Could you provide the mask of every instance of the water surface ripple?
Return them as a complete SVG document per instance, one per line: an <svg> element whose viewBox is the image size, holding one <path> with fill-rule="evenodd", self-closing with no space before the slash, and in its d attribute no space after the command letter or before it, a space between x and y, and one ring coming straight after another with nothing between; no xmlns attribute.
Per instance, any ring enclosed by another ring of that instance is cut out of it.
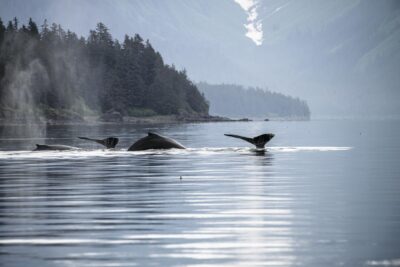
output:
<svg viewBox="0 0 400 267"><path fill-rule="evenodd" d="M264 122L142 126L105 127L63 126L45 129L49 139L17 135L9 129L2 129L0 160L0 266L300 266L384 266L388 263L397 266L400 258L399 168L398 163L400 148L398 142L389 144L399 129L389 132L391 126L382 122L352 124L348 122ZM122 149L153 128L176 139L190 148L186 150L128 152ZM224 132L246 133L250 135L268 131L278 134L265 152L256 151L240 141L222 136ZM104 132L121 137L121 147L110 151L73 139L73 135L105 135ZM60 143L82 147L80 151L31 152L35 142ZM347 130L338 134L338 129Z"/></svg>

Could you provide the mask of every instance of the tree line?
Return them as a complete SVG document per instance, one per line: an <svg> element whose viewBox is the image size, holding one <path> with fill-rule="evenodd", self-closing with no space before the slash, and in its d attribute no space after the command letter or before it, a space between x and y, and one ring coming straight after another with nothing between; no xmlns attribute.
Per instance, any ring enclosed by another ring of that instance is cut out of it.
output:
<svg viewBox="0 0 400 267"><path fill-rule="evenodd" d="M243 86L232 84L223 84L213 85L203 82L197 84L199 89L210 102L210 113L214 115L226 116L239 118L241 117L264 118L285 118L310 119L310 110L307 104L304 100L258 88L244 88Z"/></svg>
<svg viewBox="0 0 400 267"><path fill-rule="evenodd" d="M165 64L162 57L152 46L148 40L144 41L138 33L133 36L126 35L122 43L114 39L106 26L102 23L98 23L95 30L91 30L87 38L78 36L69 30L65 31L60 25L54 23L49 25L46 19L40 27L30 18L28 25L19 25L19 21L15 18L5 25L0 18L0 117L29 118L40 115L47 115L49 110L64 110L81 115L90 114L100 114L112 110L120 111L123 115L158 114L177 114L181 115L208 114L209 107L205 98L188 78L185 70L179 71L173 66Z"/></svg>

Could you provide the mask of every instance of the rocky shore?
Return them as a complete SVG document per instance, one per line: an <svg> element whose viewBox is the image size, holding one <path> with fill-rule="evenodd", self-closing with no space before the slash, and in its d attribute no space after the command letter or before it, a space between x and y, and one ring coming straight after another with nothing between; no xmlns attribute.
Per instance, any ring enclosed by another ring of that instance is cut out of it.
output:
<svg viewBox="0 0 400 267"><path fill-rule="evenodd" d="M74 115L73 117L59 117L59 116L50 118L36 117L13 118L12 120L3 118L0 118L0 125L12 125L35 124L60 125L77 124L75 125L82 124L152 124L175 123L219 122L238 121L229 118L209 115L194 115L190 116L174 115L161 115L141 117L129 116L123 116L118 113L113 113L111 114L104 114L100 116L78 116Z"/></svg>
<svg viewBox="0 0 400 267"><path fill-rule="evenodd" d="M52 110L51 112L48 111L40 116L36 115L15 116L0 117L0 125L18 125L35 124L58 125L78 125L80 124L85 125L89 124L93 125L106 124L141 124L186 123L196 123L219 122L249 122L253 119L245 118L241 118L235 119L224 117L205 114L165 115L141 116L123 116L120 112L112 110L100 115L82 116L77 113L68 111L58 110L56 112ZM275 118L272 120L304 120L304 118ZM269 121L269 119L264 119L264 121Z"/></svg>

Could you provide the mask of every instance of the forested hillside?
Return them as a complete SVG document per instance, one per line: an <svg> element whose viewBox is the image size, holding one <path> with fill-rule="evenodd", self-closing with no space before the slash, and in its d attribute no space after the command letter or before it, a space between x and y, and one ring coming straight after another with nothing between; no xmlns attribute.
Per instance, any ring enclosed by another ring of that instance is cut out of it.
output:
<svg viewBox="0 0 400 267"><path fill-rule="evenodd" d="M91 30L88 38L80 37L56 24L48 25L46 20L40 27L30 19L28 25L22 25L15 19L5 24L0 19L0 117L12 120L48 119L53 116L78 117L86 115L101 114L110 110L118 111L123 115L138 115L175 114L179 115L208 114L208 105L205 99L186 75L186 71L177 71L174 66L165 65L160 54L154 50L149 41L145 41L137 34L132 37L126 35L122 43L114 39L104 24L98 23L95 30Z"/></svg>
<svg viewBox="0 0 400 267"><path fill-rule="evenodd" d="M263 90L259 88L245 88L242 86L230 84L225 84L213 85L202 82L197 84L199 89L210 102L210 113L213 115L227 116L232 117L271 118L285 118L308 119L310 118L310 109L305 101L278 93Z"/></svg>

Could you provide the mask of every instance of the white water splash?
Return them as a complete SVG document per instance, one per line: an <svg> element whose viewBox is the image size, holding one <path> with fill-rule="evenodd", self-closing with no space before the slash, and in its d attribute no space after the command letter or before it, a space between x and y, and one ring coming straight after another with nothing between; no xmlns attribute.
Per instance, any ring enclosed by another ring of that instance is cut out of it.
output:
<svg viewBox="0 0 400 267"><path fill-rule="evenodd" d="M369 261L366 262L366 265L371 266L400 266L400 259L395 259L391 260L385 260L377 261L373 260Z"/></svg>
<svg viewBox="0 0 400 267"><path fill-rule="evenodd" d="M99 157L103 158L118 157L128 157L144 155L183 155L192 154L203 155L220 154L243 153L247 154L257 152L261 152L264 150L258 150L254 148L242 147L205 147L203 148L188 148L183 150L181 149L157 150L135 151L129 151L121 149L119 150L110 150L104 149L92 150L82 149L66 151L0 151L0 159L77 159L92 158ZM321 152L344 151L352 149L351 147L335 147L331 146L319 147L313 147L268 147L265 151L269 153L285 153L308 152Z"/></svg>
<svg viewBox="0 0 400 267"><path fill-rule="evenodd" d="M257 8L258 10L259 2L256 0L233 0L238 4L239 4L244 11L245 11L248 16L247 19L247 23L245 24L244 25L247 30L246 36L249 38L258 46L262 45L263 41L263 37L262 22L258 17L258 13Z"/></svg>

